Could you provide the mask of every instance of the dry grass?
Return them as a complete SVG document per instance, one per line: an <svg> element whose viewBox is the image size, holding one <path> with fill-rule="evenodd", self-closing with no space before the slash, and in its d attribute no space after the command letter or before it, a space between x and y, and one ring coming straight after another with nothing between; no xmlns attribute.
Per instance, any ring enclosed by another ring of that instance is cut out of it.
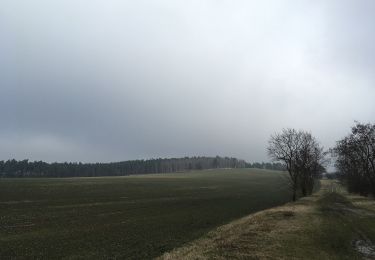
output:
<svg viewBox="0 0 375 260"><path fill-rule="evenodd" d="M213 258L217 259L240 258L254 259L277 258L282 259L282 257L277 257L277 252L282 246L281 237L300 231L303 227L304 219L315 209L310 205L311 201L306 200L302 203L294 204L290 204L259 212L220 227L201 238L184 247L176 249L169 253L164 254L160 259L202 259Z"/></svg>
<svg viewBox="0 0 375 260"><path fill-rule="evenodd" d="M355 216L369 219L374 218L367 209L375 209L375 202L361 197L348 195L340 185L332 181L322 180L321 185L321 190L312 196L300 200L295 203L291 203L253 214L215 229L203 237L181 248L176 249L158 258L167 260L176 259L307 259L362 259L360 255L351 244L352 238L364 233L345 223L352 223ZM354 207L350 204L346 204L340 200L346 197L353 201ZM332 200L329 194L334 194L339 197Z"/></svg>

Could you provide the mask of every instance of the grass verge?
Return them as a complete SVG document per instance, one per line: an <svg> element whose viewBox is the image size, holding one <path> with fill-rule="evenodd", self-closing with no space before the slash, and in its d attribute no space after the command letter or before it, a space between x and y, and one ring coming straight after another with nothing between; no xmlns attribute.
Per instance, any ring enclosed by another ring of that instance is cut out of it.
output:
<svg viewBox="0 0 375 260"><path fill-rule="evenodd" d="M361 197L347 194L339 184L333 181L323 180L321 184L321 190L314 195L286 205L259 212L217 228L201 238L181 248L176 249L163 255L161 259L280 259L375 259L375 248L372 241L375 241L375 201Z"/></svg>

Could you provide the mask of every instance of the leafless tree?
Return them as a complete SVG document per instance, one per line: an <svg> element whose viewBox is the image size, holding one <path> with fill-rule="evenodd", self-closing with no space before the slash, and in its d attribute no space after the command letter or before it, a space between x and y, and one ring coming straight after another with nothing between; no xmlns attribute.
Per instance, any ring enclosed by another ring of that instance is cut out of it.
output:
<svg viewBox="0 0 375 260"><path fill-rule="evenodd" d="M282 132L271 136L267 150L269 155L274 161L278 161L283 163L288 171L290 184L292 192L292 201L296 200L298 190L301 189L302 195L305 196L312 193L315 181L321 174L325 170L323 164L325 156L325 153L317 141L310 133L303 131L298 131L294 129L283 129Z"/></svg>
<svg viewBox="0 0 375 260"><path fill-rule="evenodd" d="M298 152L301 147L301 140L302 138L301 133L293 129L283 129L281 133L272 135L269 141L269 145L267 149L269 155L272 159L276 161L280 161L284 163L289 175L289 178L292 191L292 200L295 201L297 196L299 173L297 170L297 164Z"/></svg>
<svg viewBox="0 0 375 260"><path fill-rule="evenodd" d="M306 132L301 132L302 138L301 142L302 142L301 148L299 152L299 156L297 158L297 171L300 175L300 183L301 191L303 196L310 195L313 191L314 186L316 179L320 178L325 171L324 165L327 163L326 157L327 151L326 153L321 145L318 142L310 133Z"/></svg>
<svg viewBox="0 0 375 260"><path fill-rule="evenodd" d="M348 136L337 142L336 146L333 150L333 156L336 157L336 161L335 165L341 176L347 183L349 191L358 193L362 195L366 196L370 193L375 196L375 124L362 124L357 122Z"/></svg>

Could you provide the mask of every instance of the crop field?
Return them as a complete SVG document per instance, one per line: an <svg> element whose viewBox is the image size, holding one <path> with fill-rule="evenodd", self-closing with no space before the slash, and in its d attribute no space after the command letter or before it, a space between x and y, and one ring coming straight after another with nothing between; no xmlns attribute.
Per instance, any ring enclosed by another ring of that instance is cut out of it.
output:
<svg viewBox="0 0 375 260"><path fill-rule="evenodd" d="M256 211L282 204L290 200L290 196L286 182L285 174L281 172L252 169L229 169L227 170L209 170L185 173L143 175L120 177L82 178L70 178L0 179L0 259L19 258L38 258L49 259L53 258L86 259L101 258L140 259L156 257L203 235L213 228Z"/></svg>

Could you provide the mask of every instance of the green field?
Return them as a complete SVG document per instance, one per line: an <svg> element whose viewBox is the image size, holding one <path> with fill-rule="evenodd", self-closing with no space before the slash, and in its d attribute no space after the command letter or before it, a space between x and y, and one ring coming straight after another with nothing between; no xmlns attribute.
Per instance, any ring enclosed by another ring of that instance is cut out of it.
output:
<svg viewBox="0 0 375 260"><path fill-rule="evenodd" d="M285 174L280 172L251 169L238 169L234 170L209 170L197 172L118 177L49 179L0 179L0 259L18 258L41 258L45 259L58 258L122 258L152 258L199 237L215 227L247 214L287 202L290 197L287 187Z"/></svg>

